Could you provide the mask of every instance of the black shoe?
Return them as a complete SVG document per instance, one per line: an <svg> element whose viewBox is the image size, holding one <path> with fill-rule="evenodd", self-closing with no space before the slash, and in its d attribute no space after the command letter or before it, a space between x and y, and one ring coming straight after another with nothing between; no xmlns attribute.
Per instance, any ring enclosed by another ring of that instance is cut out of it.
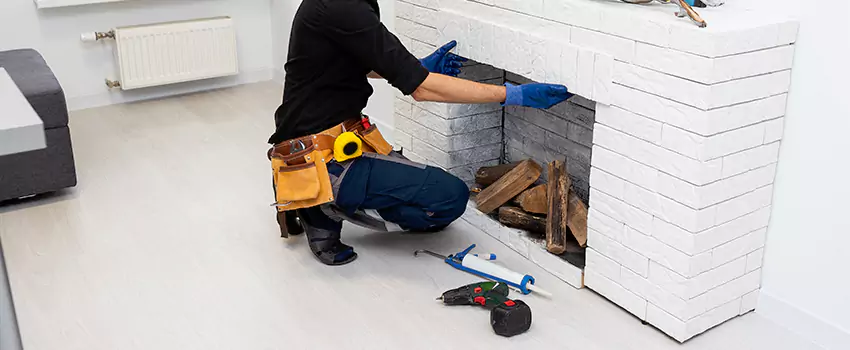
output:
<svg viewBox="0 0 850 350"><path fill-rule="evenodd" d="M314 211L300 216L300 222L303 227L307 237L309 246L315 257L324 264L333 266L344 265L353 262L359 256L354 251L353 247L345 244L340 241L340 228L334 229L320 228L313 225L315 220L331 220L318 211ZM311 208L307 210L314 210L319 208Z"/></svg>

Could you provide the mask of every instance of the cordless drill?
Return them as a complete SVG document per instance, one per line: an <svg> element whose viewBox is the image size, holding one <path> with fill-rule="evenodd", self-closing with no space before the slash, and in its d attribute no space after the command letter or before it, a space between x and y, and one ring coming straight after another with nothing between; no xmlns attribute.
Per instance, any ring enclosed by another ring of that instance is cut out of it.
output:
<svg viewBox="0 0 850 350"><path fill-rule="evenodd" d="M495 282L481 282L460 287L446 292L439 299L446 305L480 305L491 310L491 324L496 334L509 337L523 333L530 328L532 320L530 307L521 300L512 300L508 298L509 290L507 283Z"/></svg>

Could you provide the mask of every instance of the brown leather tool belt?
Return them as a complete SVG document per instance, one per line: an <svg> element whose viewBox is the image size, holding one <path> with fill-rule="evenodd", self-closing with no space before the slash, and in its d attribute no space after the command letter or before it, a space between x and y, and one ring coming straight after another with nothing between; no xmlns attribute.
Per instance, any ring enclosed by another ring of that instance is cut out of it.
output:
<svg viewBox="0 0 850 350"><path fill-rule="evenodd" d="M364 115L359 119L352 119L319 133L289 140L274 145L267 154L271 162L275 195L275 201L272 205L282 212L311 207L335 201L336 190L341 179L328 173L327 164L333 160L334 142L339 135L345 132L352 132L361 139L364 153L390 154L392 147L383 137L376 125L370 123L368 117ZM346 168L350 161L340 163Z"/></svg>

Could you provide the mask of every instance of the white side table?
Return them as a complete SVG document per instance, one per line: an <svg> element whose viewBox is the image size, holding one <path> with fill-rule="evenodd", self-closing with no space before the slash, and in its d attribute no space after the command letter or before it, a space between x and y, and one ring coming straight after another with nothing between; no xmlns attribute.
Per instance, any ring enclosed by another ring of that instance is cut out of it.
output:
<svg viewBox="0 0 850 350"><path fill-rule="evenodd" d="M46 148L46 142L43 122L20 91L5 69L0 68L0 156Z"/></svg>

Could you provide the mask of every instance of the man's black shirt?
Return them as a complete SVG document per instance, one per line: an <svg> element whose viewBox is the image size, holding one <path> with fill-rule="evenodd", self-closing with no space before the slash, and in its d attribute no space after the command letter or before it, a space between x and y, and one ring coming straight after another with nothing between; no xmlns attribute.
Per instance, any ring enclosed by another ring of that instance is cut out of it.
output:
<svg viewBox="0 0 850 350"><path fill-rule="evenodd" d="M373 91L366 75L371 71L376 72L404 94L409 95L426 79L428 72L420 63L380 21L377 0L304 0L296 13L291 31L284 89L283 102L275 113L276 131L268 141L273 144L290 139L320 132L351 118L359 117Z"/></svg>

